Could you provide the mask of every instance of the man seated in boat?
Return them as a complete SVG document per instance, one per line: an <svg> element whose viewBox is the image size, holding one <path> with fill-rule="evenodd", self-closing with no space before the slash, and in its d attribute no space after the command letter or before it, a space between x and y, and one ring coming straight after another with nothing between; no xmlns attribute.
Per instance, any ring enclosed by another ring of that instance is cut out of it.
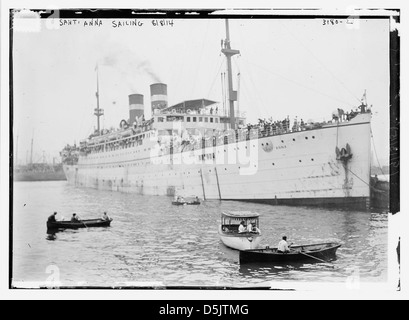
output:
<svg viewBox="0 0 409 320"><path fill-rule="evenodd" d="M250 222L248 222L246 229L247 232L252 232L253 228L252 223Z"/></svg>
<svg viewBox="0 0 409 320"><path fill-rule="evenodd" d="M290 252L288 243L287 242L287 237L285 236L283 236L281 241L279 243L277 248L277 252L282 253L288 253Z"/></svg>
<svg viewBox="0 0 409 320"><path fill-rule="evenodd" d="M53 215L49 216L48 218L48 222L56 222L56 218L57 212L54 212Z"/></svg>
<svg viewBox="0 0 409 320"><path fill-rule="evenodd" d="M241 221L239 226L238 231L239 233L243 233L247 231L247 230L244 225L244 221Z"/></svg>
<svg viewBox="0 0 409 320"><path fill-rule="evenodd" d="M250 232L260 234L261 232L259 228L254 225L252 228L252 231Z"/></svg>
<svg viewBox="0 0 409 320"><path fill-rule="evenodd" d="M102 218L102 220L106 221L110 219L108 215L107 216L107 212L104 212Z"/></svg>
<svg viewBox="0 0 409 320"><path fill-rule="evenodd" d="M80 220L78 216L77 217L76 213L73 213L73 215L71 219L71 222L79 222Z"/></svg>

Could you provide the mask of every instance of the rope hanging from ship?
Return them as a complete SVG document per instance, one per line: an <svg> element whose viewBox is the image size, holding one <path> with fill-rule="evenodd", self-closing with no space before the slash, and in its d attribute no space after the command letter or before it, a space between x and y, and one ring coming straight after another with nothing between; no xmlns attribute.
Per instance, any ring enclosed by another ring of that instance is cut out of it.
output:
<svg viewBox="0 0 409 320"><path fill-rule="evenodd" d="M345 168L350 172L356 177L368 186L373 190L381 193L387 193L387 191L381 190L378 189L374 187L375 186L369 184L361 178L355 173L351 170L349 168Z"/></svg>

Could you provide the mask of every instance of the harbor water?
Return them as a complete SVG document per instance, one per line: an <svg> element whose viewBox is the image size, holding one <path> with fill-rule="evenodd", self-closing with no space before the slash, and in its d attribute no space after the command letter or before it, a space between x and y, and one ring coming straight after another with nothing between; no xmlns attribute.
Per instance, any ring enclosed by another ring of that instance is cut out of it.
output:
<svg viewBox="0 0 409 320"><path fill-rule="evenodd" d="M44 181L40 182L15 182L13 186L13 210L12 273L13 285L17 287L29 287L32 283L47 284L51 276L60 286L111 287L144 287L155 286L178 287L247 287L292 281L343 283L355 273L361 282L382 283L388 279L388 215L379 213L344 211L318 208L277 206L231 201L204 201L200 206L172 206L170 197L160 196L146 196L72 187L65 181ZM260 213L260 227L262 234L262 245L276 246L284 233L293 245L333 241L342 241L335 260L328 264L308 262L295 265L239 265L239 252L228 248L221 243L218 233L220 214L224 210L255 211ZM46 220L54 211L58 212L57 219L69 219L75 211L82 219L100 217L105 210L113 220L110 228L88 228L47 233Z"/></svg>

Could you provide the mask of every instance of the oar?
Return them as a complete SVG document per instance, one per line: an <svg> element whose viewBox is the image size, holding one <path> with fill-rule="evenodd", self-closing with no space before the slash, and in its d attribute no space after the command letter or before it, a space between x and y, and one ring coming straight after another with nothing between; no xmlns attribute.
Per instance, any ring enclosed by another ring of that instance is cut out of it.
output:
<svg viewBox="0 0 409 320"><path fill-rule="evenodd" d="M85 224L86 223L81 220L78 221L82 222L87 229L88 232L89 230L89 229L87 225Z"/></svg>
<svg viewBox="0 0 409 320"><path fill-rule="evenodd" d="M304 255L313 259L315 259L319 261L324 263L331 267L335 267L333 266L335 265L331 264L328 265L328 262L319 258L313 256L305 253L301 251L298 252Z"/></svg>
<svg viewBox="0 0 409 320"><path fill-rule="evenodd" d="M88 231L88 226L84 223L86 222L83 222L81 219L81 221L85 226L87 229Z"/></svg>

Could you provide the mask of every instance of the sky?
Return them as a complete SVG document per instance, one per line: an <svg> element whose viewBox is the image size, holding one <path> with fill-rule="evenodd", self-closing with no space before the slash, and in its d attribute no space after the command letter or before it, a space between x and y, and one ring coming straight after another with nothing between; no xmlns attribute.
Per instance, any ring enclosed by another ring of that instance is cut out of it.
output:
<svg viewBox="0 0 409 320"><path fill-rule="evenodd" d="M221 39L225 38L225 19L174 19L172 25L154 26L151 19L138 18L139 26L118 26L120 19L101 19L97 26L84 26L84 21L69 25L68 21L43 19L39 32L13 32L14 107L13 129L15 142L18 135L18 154L19 164L27 161L32 138L34 142L34 161L42 161L43 153L48 161L59 156L59 151L67 144L77 143L88 136L96 126L96 117L92 114L96 104L96 76L95 65L99 64L100 106L106 113L100 120L103 128L118 127L121 120L129 117L128 95L134 93L144 94L145 115L150 116L150 84L160 82L167 83L169 105L192 99L204 98L216 101L224 100L220 73L225 72L225 60L221 52ZM318 121L329 120L334 109L341 108L346 111L358 106L365 89L369 106L373 105L372 131L375 151L382 166L388 164L389 153L389 21L380 19L356 20L350 25L345 18L332 25L321 18L284 19L229 19L231 48L240 50L240 55L232 57L234 90L239 90L239 109L246 114L247 122L254 123L259 118L282 119L286 117Z"/></svg>

